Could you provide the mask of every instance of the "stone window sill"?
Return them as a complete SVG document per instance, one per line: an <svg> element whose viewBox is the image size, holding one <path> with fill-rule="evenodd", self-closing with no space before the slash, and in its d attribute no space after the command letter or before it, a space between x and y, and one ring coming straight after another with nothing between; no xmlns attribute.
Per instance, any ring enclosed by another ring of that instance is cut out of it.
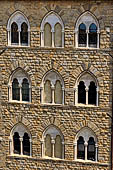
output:
<svg viewBox="0 0 113 170"><path fill-rule="evenodd" d="M49 103L41 103L42 106L64 106L64 104L57 104L53 103L55 104Z"/></svg>
<svg viewBox="0 0 113 170"><path fill-rule="evenodd" d="M29 48L31 46L29 45L19 45L21 46L17 45L8 45L8 47L12 48L16 47L14 48Z"/></svg>
<svg viewBox="0 0 113 170"><path fill-rule="evenodd" d="M99 107L99 106L88 104L89 105L83 104L79 103L81 104L77 104L74 106L81 107Z"/></svg>
<svg viewBox="0 0 113 170"><path fill-rule="evenodd" d="M74 47L77 49L90 50L99 50L101 48L93 47Z"/></svg>
<svg viewBox="0 0 113 170"><path fill-rule="evenodd" d="M8 155L8 157L13 157L26 158L32 158L32 156L25 155L13 154L12 155Z"/></svg>
<svg viewBox="0 0 113 170"><path fill-rule="evenodd" d="M8 103L14 103L27 104L33 104L31 102L23 101L11 100L12 101L8 101Z"/></svg>

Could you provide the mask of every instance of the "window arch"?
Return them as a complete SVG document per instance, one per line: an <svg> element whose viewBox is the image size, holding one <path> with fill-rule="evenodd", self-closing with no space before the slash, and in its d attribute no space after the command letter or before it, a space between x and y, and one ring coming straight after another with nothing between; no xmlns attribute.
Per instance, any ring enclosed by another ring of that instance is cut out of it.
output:
<svg viewBox="0 0 113 170"><path fill-rule="evenodd" d="M16 12L12 14L8 21L7 27L8 35L8 45L26 46L30 45L30 27L29 22L27 18L22 12L18 11L16 11Z"/></svg>
<svg viewBox="0 0 113 170"><path fill-rule="evenodd" d="M43 134L42 139L42 157L48 157L57 158L64 159L64 138L61 132L56 126L52 125L48 126L50 127L47 127Z"/></svg>
<svg viewBox="0 0 113 170"><path fill-rule="evenodd" d="M31 102L31 82L29 78L25 72L20 68L16 69L10 77L9 82L9 101L18 101L27 102Z"/></svg>
<svg viewBox="0 0 113 170"><path fill-rule="evenodd" d="M49 47L64 47L64 25L61 18L60 19L59 15L52 11L53 12L48 13L43 19L41 25L41 46L44 47L44 46Z"/></svg>
<svg viewBox="0 0 113 170"><path fill-rule="evenodd" d="M90 128L86 127L85 127L81 129L77 134L75 138L74 145L74 155L75 153L74 158L75 160L80 159L87 161L87 160L96 161L98 160L98 148L97 139L95 134Z"/></svg>
<svg viewBox="0 0 113 170"><path fill-rule="evenodd" d="M32 150L31 145L32 147L31 141L32 143L31 136L31 135L27 128L22 124L20 123L18 124L16 124L11 131L10 136L10 154L13 155L13 154L24 155L31 156L32 154Z"/></svg>
<svg viewBox="0 0 113 170"><path fill-rule="evenodd" d="M80 104L87 104L85 105L91 104L89 105L94 105L98 106L98 98L99 88L97 79L89 72L85 72L81 74L78 78L76 82L75 89L75 102L76 106L78 104L82 105Z"/></svg>
<svg viewBox="0 0 113 170"><path fill-rule="evenodd" d="M64 82L60 75L56 71L52 70L50 70L50 71L46 73L42 80L41 87L41 103L46 104L44 103L49 104L64 104Z"/></svg>
<svg viewBox="0 0 113 170"><path fill-rule="evenodd" d="M99 32L100 32L99 28L99 24L96 18L93 14L88 11L84 13L78 18L78 19L76 23L75 30L75 41L76 47L85 47L89 48L91 47L95 48L99 48Z"/></svg>

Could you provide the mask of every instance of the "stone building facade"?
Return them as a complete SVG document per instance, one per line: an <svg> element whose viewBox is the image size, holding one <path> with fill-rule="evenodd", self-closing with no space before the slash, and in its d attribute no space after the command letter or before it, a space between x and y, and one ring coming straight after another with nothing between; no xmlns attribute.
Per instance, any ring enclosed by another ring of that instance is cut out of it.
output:
<svg viewBox="0 0 113 170"><path fill-rule="evenodd" d="M111 146L112 88L112 48L113 16L113 2L109 0L96 0L88 1L82 0L78 1L66 0L59 1L27 0L18 1L10 0L1 0L0 3L0 114L0 169L3 170L82 170L111 170Z"/></svg>

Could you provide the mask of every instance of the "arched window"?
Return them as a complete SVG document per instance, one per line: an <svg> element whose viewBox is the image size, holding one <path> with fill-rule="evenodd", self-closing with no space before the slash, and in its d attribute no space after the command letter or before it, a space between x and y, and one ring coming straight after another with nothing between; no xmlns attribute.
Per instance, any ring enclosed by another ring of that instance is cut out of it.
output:
<svg viewBox="0 0 113 170"><path fill-rule="evenodd" d="M19 68L15 70L11 76L9 82L9 101L18 101L27 102L31 102L31 84L30 79L29 79L27 74L20 68Z"/></svg>
<svg viewBox="0 0 113 170"><path fill-rule="evenodd" d="M98 82L94 75L93 75L89 72L83 72L85 73L81 73L83 74L79 76L76 82L75 89L75 102L76 106L78 104L82 104L89 105L87 104L94 105L98 106L98 99L99 89Z"/></svg>
<svg viewBox="0 0 113 170"><path fill-rule="evenodd" d="M11 132L10 137L10 154L13 155L13 154L26 155L31 156L32 153L31 152L32 149L31 148L32 144L31 146L31 136L28 130L23 124L19 123L20 124L15 125Z"/></svg>
<svg viewBox="0 0 113 170"><path fill-rule="evenodd" d="M19 42L18 28L18 26L14 21L11 25L11 43L14 44L18 44Z"/></svg>
<svg viewBox="0 0 113 170"><path fill-rule="evenodd" d="M85 151L84 140L82 136L80 136L77 142L77 159L85 159Z"/></svg>
<svg viewBox="0 0 113 170"><path fill-rule="evenodd" d="M83 81L80 81L78 87L78 103L81 103L86 104L86 95L85 86Z"/></svg>
<svg viewBox="0 0 113 170"><path fill-rule="evenodd" d="M20 154L20 141L18 132L15 132L13 136L13 140L14 148L14 154Z"/></svg>
<svg viewBox="0 0 113 170"><path fill-rule="evenodd" d="M92 23L89 28L89 46L93 46L97 47L97 26L93 23Z"/></svg>
<svg viewBox="0 0 113 170"><path fill-rule="evenodd" d="M74 155L75 153L74 158L75 160L80 159L82 159L86 161L88 160L95 161L97 162L98 160L97 161L98 157L98 148L97 139L95 134L90 128L86 127L85 127L81 129L77 134L75 138L74 145Z"/></svg>
<svg viewBox="0 0 113 170"><path fill-rule="evenodd" d="M12 16L9 18L7 27L8 35L8 45L26 46L30 45L30 27L29 22L25 15L21 12L20 11L16 11L13 15L12 13Z"/></svg>
<svg viewBox="0 0 113 170"><path fill-rule="evenodd" d="M28 133L25 132L23 138L23 154L26 155L30 156L30 138L28 134Z"/></svg>
<svg viewBox="0 0 113 170"><path fill-rule="evenodd" d="M96 105L97 92L96 88L97 88L95 84L95 82L91 81L89 86L88 97L88 104L95 104Z"/></svg>
<svg viewBox="0 0 113 170"><path fill-rule="evenodd" d="M44 46L51 47L52 45L52 35L51 28L50 24L46 23L44 27L44 36L45 34L44 39Z"/></svg>
<svg viewBox="0 0 113 170"><path fill-rule="evenodd" d="M44 103L51 104L64 104L64 83L62 78L61 77L56 71L52 70L48 72L47 72L45 76L43 78L41 85L41 103L46 104Z"/></svg>
<svg viewBox="0 0 113 170"><path fill-rule="evenodd" d="M55 12L51 12L45 16L42 21L41 26L41 46L44 47L44 46L51 47L64 47L64 26L62 20L58 15L59 14L53 13Z"/></svg>
<svg viewBox="0 0 113 170"><path fill-rule="evenodd" d="M48 157L57 158L64 159L64 139L62 134L58 128L52 125L50 126L44 131L42 139L42 157Z"/></svg>
<svg viewBox="0 0 113 170"><path fill-rule="evenodd" d="M12 100L18 100L19 102L20 98L20 89L18 80L15 78L14 77L12 84Z"/></svg>
<svg viewBox="0 0 113 170"><path fill-rule="evenodd" d="M75 43L77 48L80 47L84 47L88 48L92 47L95 48L99 48L99 24L96 18L93 14L88 11L84 13L78 18L78 19L76 23L75 30Z"/></svg>
<svg viewBox="0 0 113 170"><path fill-rule="evenodd" d="M86 28L85 23L84 25L83 23L79 25L79 31L78 42L79 46L83 47L86 46L87 35L86 32Z"/></svg>
<svg viewBox="0 0 113 170"><path fill-rule="evenodd" d="M22 101L29 101L29 84L28 79L24 78L22 84Z"/></svg>
<svg viewBox="0 0 113 170"><path fill-rule="evenodd" d="M95 142L93 137L90 137L88 143L87 154L88 152L87 157L87 159L90 160L95 161Z"/></svg>
<svg viewBox="0 0 113 170"><path fill-rule="evenodd" d="M28 26L24 21L21 26L21 44L24 45L28 45Z"/></svg>

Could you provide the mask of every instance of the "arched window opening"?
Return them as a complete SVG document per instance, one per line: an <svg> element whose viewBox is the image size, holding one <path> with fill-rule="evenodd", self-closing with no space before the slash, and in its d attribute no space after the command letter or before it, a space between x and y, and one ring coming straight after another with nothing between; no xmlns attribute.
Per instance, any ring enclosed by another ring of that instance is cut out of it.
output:
<svg viewBox="0 0 113 170"><path fill-rule="evenodd" d="M31 156L32 152L32 143L31 136L29 132L25 126L23 124L19 123L20 124L15 125L11 132L10 137L10 153L11 155L15 154L24 155Z"/></svg>
<svg viewBox="0 0 113 170"><path fill-rule="evenodd" d="M52 157L52 147L51 140L51 136L47 134L46 136L45 143L45 156Z"/></svg>
<svg viewBox="0 0 113 170"><path fill-rule="evenodd" d="M45 84L44 85L44 103L52 103L52 94L51 85L49 80L46 80Z"/></svg>
<svg viewBox="0 0 113 170"><path fill-rule="evenodd" d="M64 47L64 25L62 21L62 20L59 15L53 12L51 12L47 14L43 19L41 25L41 45L42 47L46 46L51 47Z"/></svg>
<svg viewBox="0 0 113 170"><path fill-rule="evenodd" d="M20 89L19 84L17 79L16 78L13 80L12 87L12 99L14 100L18 100L19 102L20 98Z"/></svg>
<svg viewBox="0 0 113 170"><path fill-rule="evenodd" d="M92 23L89 28L89 46L92 47L92 46L97 47L97 26L93 23Z"/></svg>
<svg viewBox="0 0 113 170"><path fill-rule="evenodd" d="M87 11L88 12L85 12L81 15L80 16L77 21L76 23L75 32L75 41L76 47L80 47L93 48L99 48L99 23L97 19L91 12Z"/></svg>
<svg viewBox="0 0 113 170"><path fill-rule="evenodd" d="M43 135L42 144L42 157L49 156L47 157L56 158L64 159L64 139L62 134L55 126L51 125L51 126L47 128Z"/></svg>
<svg viewBox="0 0 113 170"><path fill-rule="evenodd" d="M29 83L27 79L25 78L24 77L22 84L22 101L29 101Z"/></svg>
<svg viewBox="0 0 113 170"><path fill-rule="evenodd" d="M51 28L50 24L46 23L44 27L44 46L51 47L52 45L52 35Z"/></svg>
<svg viewBox="0 0 113 170"><path fill-rule="evenodd" d="M19 42L18 28L18 26L14 21L11 26L11 43L14 44L18 44Z"/></svg>
<svg viewBox="0 0 113 170"><path fill-rule="evenodd" d="M62 158L62 141L60 136L58 135L57 134L55 141L55 157L58 158Z"/></svg>
<svg viewBox="0 0 113 170"><path fill-rule="evenodd" d="M77 158L79 159L83 159L84 161L85 157L85 153L84 140L82 136L80 136L77 142Z"/></svg>
<svg viewBox="0 0 113 170"><path fill-rule="evenodd" d="M28 45L28 25L24 22L23 24L22 22L21 28L21 32L20 36L21 40L21 44L23 45L25 45L23 44Z"/></svg>
<svg viewBox="0 0 113 170"><path fill-rule="evenodd" d="M24 46L26 46L30 45L30 26L29 22L27 18L22 12L18 11L16 11L16 12L12 14L8 21L7 27L8 35L8 45Z"/></svg>
<svg viewBox="0 0 113 170"><path fill-rule="evenodd" d="M90 137L88 143L87 154L88 152L87 159L90 160L95 161L95 142L93 137Z"/></svg>
<svg viewBox="0 0 113 170"><path fill-rule="evenodd" d="M79 46L84 47L86 46L87 35L86 32L86 28L85 23L84 25L83 23L79 25L79 31L78 42Z"/></svg>
<svg viewBox="0 0 113 170"><path fill-rule="evenodd" d="M52 70L48 72L47 72L45 76L43 77L40 89L41 89L41 103L48 104L48 103L51 104L64 104L64 83L62 77L59 75L60 74Z"/></svg>
<svg viewBox="0 0 113 170"><path fill-rule="evenodd" d="M30 139L27 133L24 133L23 140L23 154L26 155L30 156Z"/></svg>
<svg viewBox="0 0 113 170"><path fill-rule="evenodd" d="M15 132L13 137L14 151L15 154L20 154L20 137L18 133L19 132Z"/></svg>
<svg viewBox="0 0 113 170"><path fill-rule="evenodd" d="M55 86L55 103L58 104L62 104L62 88L61 84L59 80L57 80Z"/></svg>
<svg viewBox="0 0 113 170"><path fill-rule="evenodd" d="M81 103L86 104L86 95L85 86L83 81L80 81L78 87L78 103Z"/></svg>
<svg viewBox="0 0 113 170"><path fill-rule="evenodd" d="M55 47L62 47L62 28L60 24L58 22L55 26Z"/></svg>
<svg viewBox="0 0 113 170"><path fill-rule="evenodd" d="M90 82L88 94L88 104L92 104L96 105L96 101L97 95L95 83L93 81L91 82Z"/></svg>

